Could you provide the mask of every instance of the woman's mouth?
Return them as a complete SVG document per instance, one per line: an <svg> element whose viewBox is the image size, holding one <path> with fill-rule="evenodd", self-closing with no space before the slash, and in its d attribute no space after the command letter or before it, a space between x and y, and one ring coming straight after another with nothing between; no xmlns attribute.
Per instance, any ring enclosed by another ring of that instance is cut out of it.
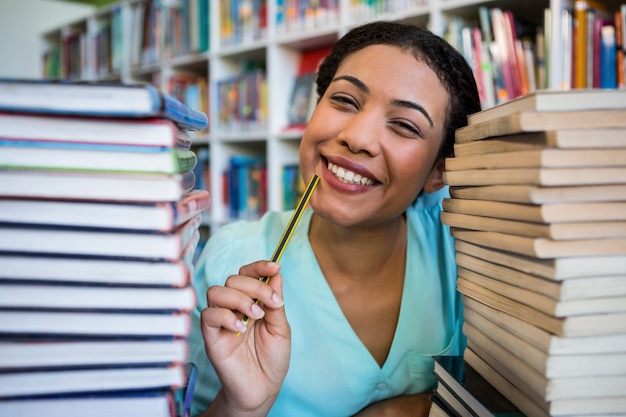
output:
<svg viewBox="0 0 626 417"><path fill-rule="evenodd" d="M342 167L340 167L328 161L328 168L334 175L337 178L341 181L348 184L373 185L374 181L369 178L353 172Z"/></svg>

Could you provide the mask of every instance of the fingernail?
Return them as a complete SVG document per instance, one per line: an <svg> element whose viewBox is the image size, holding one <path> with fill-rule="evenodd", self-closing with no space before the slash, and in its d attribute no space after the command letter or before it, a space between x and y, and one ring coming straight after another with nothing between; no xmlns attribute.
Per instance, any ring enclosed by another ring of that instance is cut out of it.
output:
<svg viewBox="0 0 626 417"><path fill-rule="evenodd" d="M271 267L275 267L279 265L275 262L273 262L269 261L267 264L267 266Z"/></svg>
<svg viewBox="0 0 626 417"><path fill-rule="evenodd" d="M245 332L247 328L246 323L242 320L237 320L235 324L235 326L237 329L237 330L241 332Z"/></svg>
<svg viewBox="0 0 626 417"><path fill-rule="evenodd" d="M276 305L278 307L282 306L284 302L283 303L283 299L276 293L273 293L272 298L272 300Z"/></svg>
<svg viewBox="0 0 626 417"><path fill-rule="evenodd" d="M264 312L262 308L258 305L257 304L253 304L251 308L253 316L256 318L260 318L264 316Z"/></svg>

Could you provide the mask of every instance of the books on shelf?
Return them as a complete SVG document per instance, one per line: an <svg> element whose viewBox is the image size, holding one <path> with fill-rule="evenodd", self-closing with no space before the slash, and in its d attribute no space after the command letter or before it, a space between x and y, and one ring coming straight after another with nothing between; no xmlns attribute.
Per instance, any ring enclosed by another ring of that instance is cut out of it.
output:
<svg viewBox="0 0 626 417"><path fill-rule="evenodd" d="M228 168L226 173L225 188L227 195L227 205L231 219L258 219L267 209L267 169L264 158L260 157L239 155L231 157Z"/></svg>
<svg viewBox="0 0 626 417"><path fill-rule="evenodd" d="M160 416L182 416L182 392L189 381L185 368L191 311L196 305L196 295L189 282L203 214L211 202L209 191L194 189L196 155L190 148L189 130L206 128L207 116L150 87L112 84L0 80L0 106L9 125L0 127L8 136L0 142L0 281L0 413L23 414L49 406L56 415L73 415L91 405L118 415L141 415L142 411L132 412L132 407L144 406ZM150 160L161 157L160 167Z"/></svg>
<svg viewBox="0 0 626 417"><path fill-rule="evenodd" d="M462 295L465 313L464 332L469 343L463 358L525 414L536 416L626 415L626 235L625 207L626 174L621 156L626 148L626 130L622 124L626 105L623 91L575 90L571 92L541 92L502 104L468 119L468 126L457 131L455 147L461 154L446 160L444 178L450 186L450 198L443 202L442 223L449 225L456 240L457 288Z"/></svg>

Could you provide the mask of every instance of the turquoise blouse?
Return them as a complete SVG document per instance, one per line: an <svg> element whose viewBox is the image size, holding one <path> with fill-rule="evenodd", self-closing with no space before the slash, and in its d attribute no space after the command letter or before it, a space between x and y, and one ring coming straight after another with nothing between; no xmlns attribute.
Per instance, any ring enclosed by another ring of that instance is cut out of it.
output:
<svg viewBox="0 0 626 417"><path fill-rule="evenodd" d="M348 417L376 401L400 395L429 391L435 388L432 355L462 355L466 340L462 333L462 302L456 287L456 270L454 244L447 227L440 222L441 200L449 194L445 188L437 193L420 195L407 211L408 253L400 315L391 348L385 363L381 368L354 332L339 306L319 267L307 236L313 211L307 208L281 260L281 272L284 278L284 298L287 317L292 329L292 346L290 367L279 396L269 416ZM271 258L274 248L291 216L291 212L271 212L256 222L236 222L220 228L210 239L198 261L194 281L198 296L198 308L193 312L189 359L198 366L199 376L195 390L192 415L202 412L217 394L220 384L205 353L199 322L200 311L206 307L206 291L210 285L222 285L228 276L237 272L240 266L258 260Z"/></svg>

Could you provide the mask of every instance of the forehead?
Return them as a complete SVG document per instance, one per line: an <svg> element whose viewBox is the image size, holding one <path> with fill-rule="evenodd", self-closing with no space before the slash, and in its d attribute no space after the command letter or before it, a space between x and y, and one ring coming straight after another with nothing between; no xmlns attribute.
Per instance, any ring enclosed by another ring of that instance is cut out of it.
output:
<svg viewBox="0 0 626 417"><path fill-rule="evenodd" d="M409 51L393 45L371 45L354 52L344 58L337 69L337 74L348 69L352 71L356 69L360 70L383 71L399 76L407 77L412 76L431 76L438 79L435 72L424 62L418 59Z"/></svg>
<svg viewBox="0 0 626 417"><path fill-rule="evenodd" d="M372 91L377 91L389 94L394 99L404 99L419 102L433 112L444 110L448 101L448 93L436 73L423 61L416 58L410 51L389 45L371 45L351 54L344 59L339 66L335 76L350 75L359 79Z"/></svg>

